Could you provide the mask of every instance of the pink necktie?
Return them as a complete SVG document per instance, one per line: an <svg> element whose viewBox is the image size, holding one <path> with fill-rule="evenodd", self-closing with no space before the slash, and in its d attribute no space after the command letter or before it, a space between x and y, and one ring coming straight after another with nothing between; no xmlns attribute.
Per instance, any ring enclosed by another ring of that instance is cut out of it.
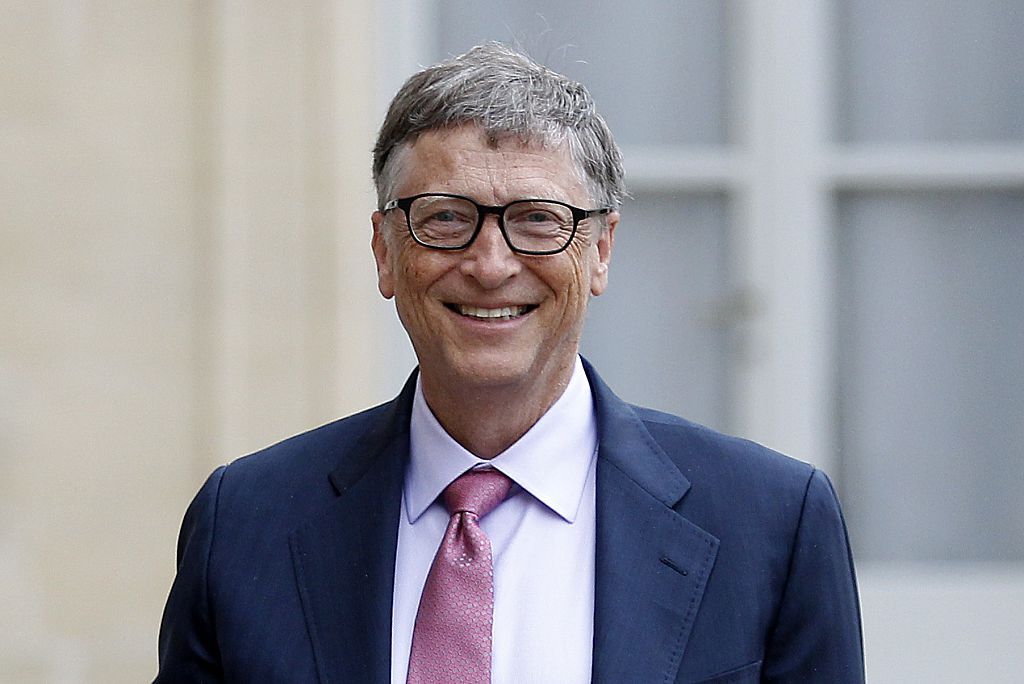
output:
<svg viewBox="0 0 1024 684"><path fill-rule="evenodd" d="M451 517L443 539L430 569L421 598L413 634L407 684L489 684L491 673L493 602L493 568L490 542L477 522L507 496L512 483L508 477L493 469L469 470L444 489L443 498Z"/></svg>

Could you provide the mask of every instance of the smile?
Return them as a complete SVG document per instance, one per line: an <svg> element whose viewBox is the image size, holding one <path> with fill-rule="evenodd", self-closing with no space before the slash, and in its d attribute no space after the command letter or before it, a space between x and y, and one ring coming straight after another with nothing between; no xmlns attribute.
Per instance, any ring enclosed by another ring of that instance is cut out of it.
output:
<svg viewBox="0 0 1024 684"><path fill-rule="evenodd" d="M536 308L536 305L524 305L510 306L495 308L486 308L453 304L446 304L448 308L463 316L479 319L490 320L510 320L522 316Z"/></svg>

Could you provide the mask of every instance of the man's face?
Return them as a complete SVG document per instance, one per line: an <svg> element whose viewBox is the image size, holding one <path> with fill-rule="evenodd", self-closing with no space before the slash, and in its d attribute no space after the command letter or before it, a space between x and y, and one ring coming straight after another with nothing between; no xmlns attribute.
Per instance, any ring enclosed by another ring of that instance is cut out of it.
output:
<svg viewBox="0 0 1024 684"><path fill-rule="evenodd" d="M446 252L419 246L408 233L403 212L397 209L384 214L373 213L373 249L377 265L379 290L387 299L392 297L419 359L425 392L436 386L454 390L506 388L510 393L558 390L555 386L568 380L577 350L589 297L605 291L617 213L607 216L607 227L596 217L582 222L572 243L561 253L544 257L513 254L500 233L496 216L489 215L475 241L466 249ZM547 150L509 140L490 148L478 127L470 126L422 134L403 156L397 184L397 198L434 191L464 195L484 205L503 205L516 199L539 198L559 200L586 209L596 208L582 185L566 148Z"/></svg>

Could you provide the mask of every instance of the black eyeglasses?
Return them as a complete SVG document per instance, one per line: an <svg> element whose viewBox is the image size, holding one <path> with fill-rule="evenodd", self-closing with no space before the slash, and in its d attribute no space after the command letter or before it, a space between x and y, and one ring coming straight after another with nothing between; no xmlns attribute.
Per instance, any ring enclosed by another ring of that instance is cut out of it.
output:
<svg viewBox="0 0 1024 684"><path fill-rule="evenodd" d="M390 200L384 204L382 211L386 212L398 208L404 212L411 235L418 244L429 248L443 250L457 250L469 247L480 233L486 215L493 214L498 217L501 232L510 249L515 253L527 255L553 255L565 250L575 236L580 222L593 216L610 214L611 208L585 210L556 200L536 199L518 200L502 206L482 205L467 197L444 193L428 193Z"/></svg>

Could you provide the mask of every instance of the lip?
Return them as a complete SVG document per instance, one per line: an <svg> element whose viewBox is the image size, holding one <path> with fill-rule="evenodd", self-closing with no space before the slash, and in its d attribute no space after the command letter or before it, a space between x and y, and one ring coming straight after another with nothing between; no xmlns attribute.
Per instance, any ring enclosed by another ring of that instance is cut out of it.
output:
<svg viewBox="0 0 1024 684"><path fill-rule="evenodd" d="M461 304L447 301L444 306L450 313L458 319L469 324L490 326L515 324L526 319L539 307L535 304L507 303L482 305L476 304Z"/></svg>

